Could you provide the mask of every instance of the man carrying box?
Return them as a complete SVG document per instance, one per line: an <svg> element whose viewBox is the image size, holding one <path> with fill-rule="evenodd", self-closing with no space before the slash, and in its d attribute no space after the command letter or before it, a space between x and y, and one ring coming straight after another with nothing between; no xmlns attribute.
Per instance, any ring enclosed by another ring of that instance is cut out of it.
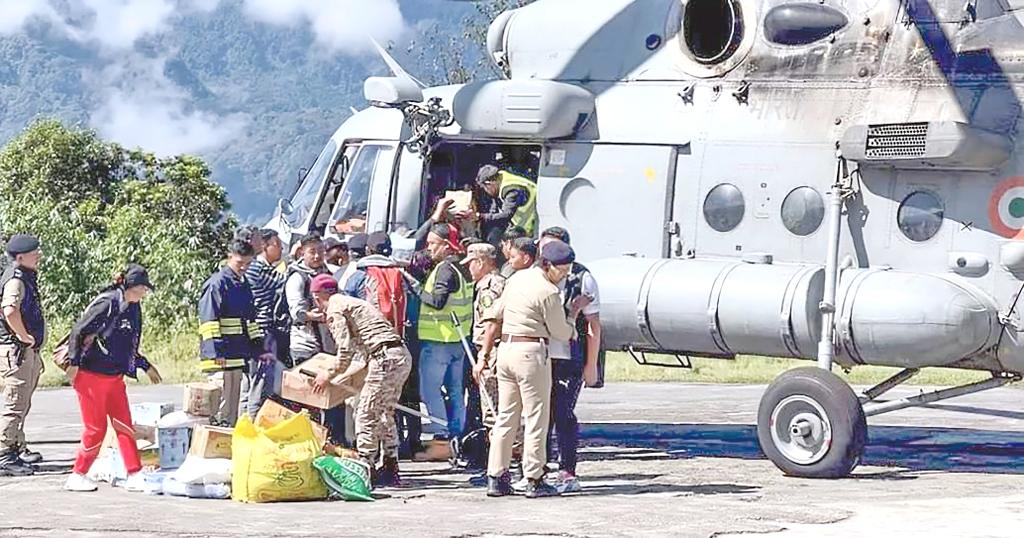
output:
<svg viewBox="0 0 1024 538"><path fill-rule="evenodd" d="M365 366L368 370L361 394L356 415L356 447L361 457L370 465L373 483L380 486L399 486L398 451L398 438L394 412L403 386L411 370L411 357L396 330L380 311L366 301L339 294L337 282L330 275L320 275L313 278L310 288L320 309L325 310L328 324L338 349L335 363L328 369L320 372L315 379L313 391L324 392L330 384L342 384ZM383 465L378 471L377 466L380 445L383 445ZM366 364L353 359L358 356L365 358Z"/></svg>

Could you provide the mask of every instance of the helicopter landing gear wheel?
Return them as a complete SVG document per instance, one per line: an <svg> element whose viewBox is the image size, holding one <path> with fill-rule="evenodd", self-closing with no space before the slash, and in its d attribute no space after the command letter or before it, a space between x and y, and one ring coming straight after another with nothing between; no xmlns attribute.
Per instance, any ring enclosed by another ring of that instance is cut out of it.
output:
<svg viewBox="0 0 1024 538"><path fill-rule="evenodd" d="M808 478L834 478L845 477L857 466L863 453L867 437L866 417L859 400L850 387L834 373L814 367L802 367L785 372L774 380L763 395L759 404L757 431L759 443L764 454L787 475Z"/></svg>

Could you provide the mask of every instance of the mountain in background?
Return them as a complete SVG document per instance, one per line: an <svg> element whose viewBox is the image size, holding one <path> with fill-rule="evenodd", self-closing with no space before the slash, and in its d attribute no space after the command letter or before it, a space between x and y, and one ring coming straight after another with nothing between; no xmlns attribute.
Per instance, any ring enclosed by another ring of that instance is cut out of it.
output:
<svg viewBox="0 0 1024 538"><path fill-rule="evenodd" d="M278 197L291 193L300 169L311 162L340 123L350 115L350 107L363 108L362 83L366 77L387 71L381 60L349 36L331 32L341 25L360 25L364 21L348 19L344 7L359 1L288 0L317 6L288 24L275 24L274 17L299 17L275 0L162 0L179 11L148 14L115 12L114 0L23 0L39 8L19 26L0 21L0 142L8 141L36 117L53 117L94 128L103 136L129 147L140 146L159 154L196 153L212 164L215 179L227 189L235 211L243 221L260 222L272 212ZM451 57L479 59L478 45L463 38L466 20L480 15L473 4L440 0L400 0L402 29L389 45L412 73L428 83L450 78L442 62L434 62L432 47ZM452 45L465 48L452 55ZM103 28L104 16L114 22ZM387 4L391 0L365 0Z"/></svg>

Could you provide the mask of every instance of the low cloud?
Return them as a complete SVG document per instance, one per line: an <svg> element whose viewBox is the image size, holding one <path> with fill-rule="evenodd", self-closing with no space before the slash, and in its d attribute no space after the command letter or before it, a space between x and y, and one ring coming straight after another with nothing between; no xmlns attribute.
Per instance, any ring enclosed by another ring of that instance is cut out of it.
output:
<svg viewBox="0 0 1024 538"><path fill-rule="evenodd" d="M103 136L128 147L141 147L162 156L168 156L183 153L204 153L218 149L243 134L248 118L242 114L223 115L195 109L190 104L188 95L163 74L164 60L132 55L109 67L96 77L95 81L101 88L101 104L90 117L90 123Z"/></svg>
<svg viewBox="0 0 1024 538"><path fill-rule="evenodd" d="M19 32L32 19L58 20L57 14L47 0L0 0L0 34L11 34Z"/></svg>
<svg viewBox="0 0 1024 538"><path fill-rule="evenodd" d="M381 42L396 39L407 29L400 8L396 0L245 0L245 12L254 19L269 24L294 26L307 23L315 35L317 43L334 52L355 53L371 50L370 36Z"/></svg>

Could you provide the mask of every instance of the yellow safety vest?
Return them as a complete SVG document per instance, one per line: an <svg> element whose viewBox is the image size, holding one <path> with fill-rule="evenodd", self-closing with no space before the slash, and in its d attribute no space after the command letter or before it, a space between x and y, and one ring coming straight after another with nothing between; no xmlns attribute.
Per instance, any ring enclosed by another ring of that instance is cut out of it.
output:
<svg viewBox="0 0 1024 538"><path fill-rule="evenodd" d="M537 202L537 188L536 183L526 178L503 170L500 174L501 178L500 189L500 197L504 198L508 190L514 188L520 188L526 191L527 195L527 201L522 205L518 207L516 213L512 216L511 225L519 226L526 230L528 236L535 237L538 217L536 208Z"/></svg>
<svg viewBox="0 0 1024 538"><path fill-rule="evenodd" d="M451 317L454 311L467 337L472 330L473 316L473 283L466 279L457 269L455 270L459 283L459 288L454 292L449 294L447 301L443 308L436 309L426 304L421 305L418 324L418 335L420 340L433 342L448 343L460 342L459 334ZM433 290L440 264L430 274L425 284L426 290Z"/></svg>

